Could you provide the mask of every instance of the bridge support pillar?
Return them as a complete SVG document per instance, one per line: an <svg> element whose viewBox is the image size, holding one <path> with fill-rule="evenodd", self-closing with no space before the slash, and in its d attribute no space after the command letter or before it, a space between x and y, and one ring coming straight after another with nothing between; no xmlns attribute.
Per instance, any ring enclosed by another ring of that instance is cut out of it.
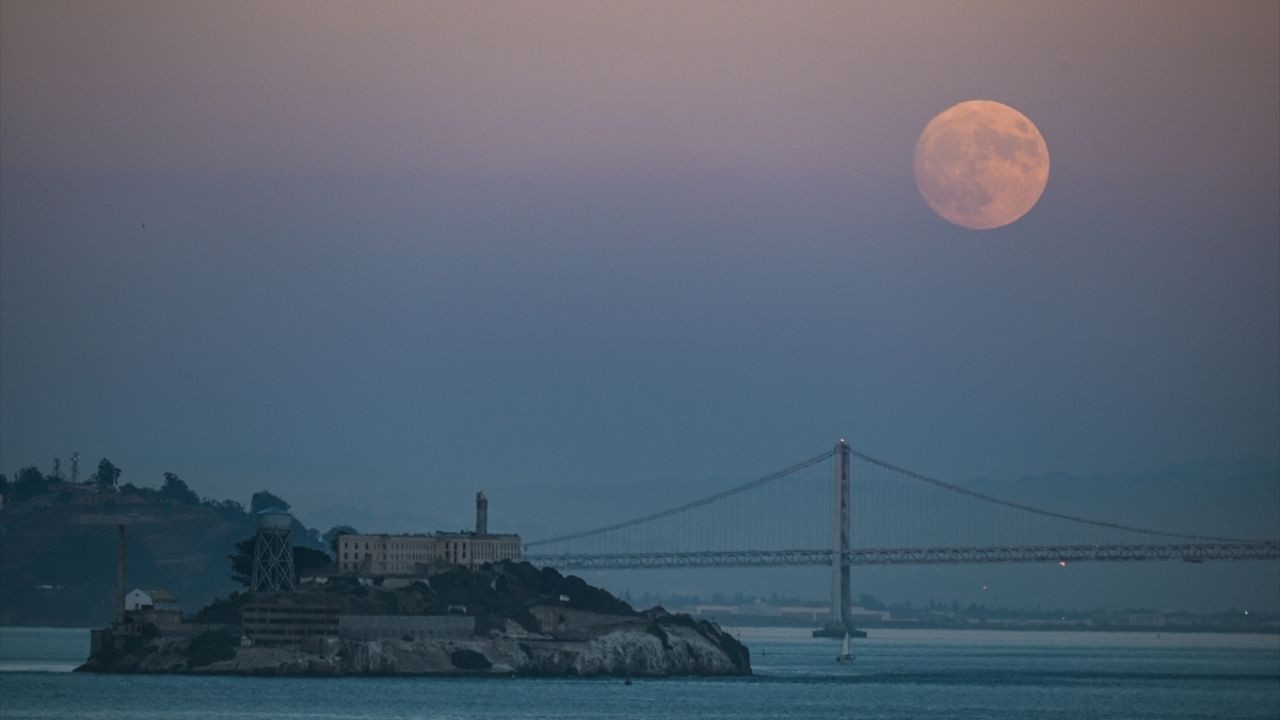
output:
<svg viewBox="0 0 1280 720"><path fill-rule="evenodd" d="M862 636L849 625L851 598L851 573L847 552L851 547L850 535L851 529L851 495L850 446L843 437L836 445L834 455L832 549L831 619L827 626L814 632L814 637L831 636L843 637L846 632Z"/></svg>

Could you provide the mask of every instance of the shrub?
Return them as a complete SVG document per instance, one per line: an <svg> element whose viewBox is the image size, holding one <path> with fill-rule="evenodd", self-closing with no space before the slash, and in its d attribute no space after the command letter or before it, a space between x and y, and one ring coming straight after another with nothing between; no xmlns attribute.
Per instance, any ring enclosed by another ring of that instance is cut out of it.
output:
<svg viewBox="0 0 1280 720"><path fill-rule="evenodd" d="M206 631L193 639L185 650L185 654L190 668L195 668L234 658L236 641L230 634L222 631Z"/></svg>

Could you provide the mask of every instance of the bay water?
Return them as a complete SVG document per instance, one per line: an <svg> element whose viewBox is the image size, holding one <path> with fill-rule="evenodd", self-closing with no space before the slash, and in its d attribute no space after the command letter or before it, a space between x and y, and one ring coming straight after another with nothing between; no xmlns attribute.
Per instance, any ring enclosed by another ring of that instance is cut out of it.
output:
<svg viewBox="0 0 1280 720"><path fill-rule="evenodd" d="M751 649L754 677L637 679L629 686L617 679L343 678L339 679L89 675L70 671L88 655L88 630L0 627L0 718L172 719L341 718L435 719L470 718L716 718L736 720L759 718L1124 718L1280 718L1280 636L1212 634L878 630L855 642L853 663L837 663L838 641L811 638L805 629L730 628Z"/></svg>

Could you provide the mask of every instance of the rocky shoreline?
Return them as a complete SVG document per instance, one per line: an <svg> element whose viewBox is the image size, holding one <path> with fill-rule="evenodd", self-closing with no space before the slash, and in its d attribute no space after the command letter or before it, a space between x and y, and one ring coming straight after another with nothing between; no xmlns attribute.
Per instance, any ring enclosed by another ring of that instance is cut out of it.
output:
<svg viewBox="0 0 1280 720"><path fill-rule="evenodd" d="M642 612L575 577L521 563L502 563L475 570L452 568L438 574L389 587L338 578L297 593L239 594L218 602L188 620L155 612L129 613L125 622L94 632L91 655L78 672L336 677L365 675L583 677L730 676L751 674L749 650L716 624L656 608Z"/></svg>
<svg viewBox="0 0 1280 720"><path fill-rule="evenodd" d="M305 648L240 647L228 634L218 640L221 653L209 653L209 634L193 638L155 637L118 652L98 653L76 670L86 672L282 676L524 676L585 677L608 676L730 676L751 674L749 651L734 638L710 623L670 615L643 622L626 622L594 632L591 637L573 640L534 635L466 639L374 640L329 639Z"/></svg>

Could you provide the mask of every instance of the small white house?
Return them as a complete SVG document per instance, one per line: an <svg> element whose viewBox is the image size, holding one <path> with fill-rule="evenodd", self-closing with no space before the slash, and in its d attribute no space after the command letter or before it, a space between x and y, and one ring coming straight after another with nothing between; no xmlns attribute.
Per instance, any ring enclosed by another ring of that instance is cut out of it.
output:
<svg viewBox="0 0 1280 720"><path fill-rule="evenodd" d="M125 596L125 609L130 611L151 609L177 611L178 607L176 598L165 589L149 589L135 588Z"/></svg>

